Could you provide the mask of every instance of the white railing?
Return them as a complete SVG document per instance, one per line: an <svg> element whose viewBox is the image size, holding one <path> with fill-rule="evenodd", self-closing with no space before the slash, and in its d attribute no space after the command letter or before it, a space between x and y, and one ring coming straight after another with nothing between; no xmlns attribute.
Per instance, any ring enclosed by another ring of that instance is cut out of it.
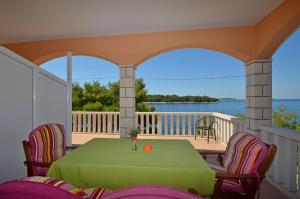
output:
<svg viewBox="0 0 300 199"><path fill-rule="evenodd" d="M72 114L72 124L73 122L72 128L73 132L82 133L119 133L119 112L89 112L73 111Z"/></svg>
<svg viewBox="0 0 300 199"><path fill-rule="evenodd" d="M158 135L181 136L193 136L195 133L195 121L207 116L215 116L216 119L215 126L217 138L226 143L230 137L230 136L239 131L242 131L244 127L244 120L238 119L238 118L220 113L208 112L135 112L135 127L141 127L141 133L145 135ZM74 111L72 115L72 131L78 133L119 133L119 112L88 112Z"/></svg>
<svg viewBox="0 0 300 199"><path fill-rule="evenodd" d="M216 113L216 112L212 114L214 115L216 119L216 124L215 126L217 137L219 140L225 143L227 143L230 137L234 134L238 132L244 132L245 130L245 120L243 119L228 115L220 113Z"/></svg>
<svg viewBox="0 0 300 199"><path fill-rule="evenodd" d="M300 133L292 130L281 128L264 126L260 126L261 131L260 136L263 141L270 144L275 144L277 147L277 152L274 160L272 165L267 174L267 179L279 189L283 192L287 194L289 198L296 198L300 196L300 181L299 177L300 171L299 164L300 166Z"/></svg>

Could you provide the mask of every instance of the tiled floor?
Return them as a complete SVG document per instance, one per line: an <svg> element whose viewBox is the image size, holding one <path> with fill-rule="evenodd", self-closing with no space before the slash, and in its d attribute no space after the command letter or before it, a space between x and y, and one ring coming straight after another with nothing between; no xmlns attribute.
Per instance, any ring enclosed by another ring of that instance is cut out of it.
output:
<svg viewBox="0 0 300 199"><path fill-rule="evenodd" d="M194 137L171 136L158 136L144 135L140 135L139 134L138 139L186 139L190 141L193 146L197 149L208 150L225 150L226 146L226 145L217 141L212 140L210 143L207 143L207 139L201 138L200 137L195 140ZM265 179L262 184L260 189L261 189L260 199L288 199L288 198L267 181ZM119 138L119 135L107 134L84 133L73 133L73 137L72 138L73 144L82 144L94 138ZM212 157L208 158L209 163L210 162L215 162L216 157Z"/></svg>

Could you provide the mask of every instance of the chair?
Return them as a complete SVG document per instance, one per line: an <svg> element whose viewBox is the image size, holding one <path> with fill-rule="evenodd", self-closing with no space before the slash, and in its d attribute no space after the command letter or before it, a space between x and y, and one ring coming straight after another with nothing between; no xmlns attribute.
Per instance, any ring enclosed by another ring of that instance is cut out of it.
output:
<svg viewBox="0 0 300 199"><path fill-rule="evenodd" d="M31 131L29 135L28 140L23 140L23 147L25 155L26 161L24 162L27 167L27 176L45 176L52 162L56 160L62 156L66 154L65 135L65 130L63 125L59 124L44 124L39 126ZM72 148L71 146L67 149Z"/></svg>
<svg viewBox="0 0 300 199"><path fill-rule="evenodd" d="M206 159L206 155L217 154L220 165L216 165L210 164L211 168L216 171L216 181L214 193L211 199L224 198L241 198L254 199L257 193L259 196L259 187L261 182L264 178L266 172L270 166L275 156L277 148L276 145L269 145L263 142L257 137L254 135L246 133L237 133L231 137L227 145L225 152L214 153L213 151L209 152L198 151Z"/></svg>
<svg viewBox="0 0 300 199"><path fill-rule="evenodd" d="M105 199L205 199L205 197L198 196L190 193L181 191L176 189L167 187L162 185L139 185L137 186L132 186L120 189L108 195Z"/></svg>
<svg viewBox="0 0 300 199"><path fill-rule="evenodd" d="M206 130L207 132L207 142L209 143L210 136L210 132L213 131L213 136L216 142L216 132L214 126L215 121L215 117L213 116L206 116L208 117L204 117L199 120L198 119L195 123L195 141L196 139L196 138L198 130L201 132L201 137L203 137L203 134Z"/></svg>
<svg viewBox="0 0 300 199"><path fill-rule="evenodd" d="M112 192L108 189L102 188L95 188L81 189L59 179L47 177L34 176L32 177L27 177L6 182L0 184L0 198L11 199L38 199L42 198L53 199L61 199L59 198L68 199L103 199Z"/></svg>

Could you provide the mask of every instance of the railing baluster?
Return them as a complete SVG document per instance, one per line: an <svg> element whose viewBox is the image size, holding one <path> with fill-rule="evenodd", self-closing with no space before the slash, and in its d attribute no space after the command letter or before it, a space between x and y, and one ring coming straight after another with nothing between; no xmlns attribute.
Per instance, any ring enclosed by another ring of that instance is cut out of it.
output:
<svg viewBox="0 0 300 199"><path fill-rule="evenodd" d="M87 115L88 119L87 130L87 132L91 132L91 115L89 112Z"/></svg>
<svg viewBox="0 0 300 199"><path fill-rule="evenodd" d="M180 114L178 113L174 116L176 116L176 134L174 135L179 135L180 131Z"/></svg>
<svg viewBox="0 0 300 199"><path fill-rule="evenodd" d="M153 136L155 133L155 114L153 113L150 115L152 116L151 119L152 120L151 123L151 132Z"/></svg>
<svg viewBox="0 0 300 199"><path fill-rule="evenodd" d="M78 116L77 119L77 132L82 132L82 114L80 113L76 116Z"/></svg>
<svg viewBox="0 0 300 199"><path fill-rule="evenodd" d="M174 135L174 115L172 114L170 114L170 134L173 135Z"/></svg>
<svg viewBox="0 0 300 199"><path fill-rule="evenodd" d="M185 123L186 119L186 115L184 113L181 115L182 119L182 130L181 135L184 136L186 135L186 127Z"/></svg>
<svg viewBox="0 0 300 199"><path fill-rule="evenodd" d="M83 119L82 132L86 132L86 124L87 126L86 119L86 114L83 114Z"/></svg>
<svg viewBox="0 0 300 199"><path fill-rule="evenodd" d="M146 134L149 134L149 115L150 117L149 113L146 113Z"/></svg>
<svg viewBox="0 0 300 199"><path fill-rule="evenodd" d="M107 132L106 129L106 119L107 121L106 117L106 113L103 113L102 116L102 133L106 133Z"/></svg>
<svg viewBox="0 0 300 199"><path fill-rule="evenodd" d="M141 133L144 134L145 132L145 128L144 115L142 112L140 116L141 120Z"/></svg>
<svg viewBox="0 0 300 199"><path fill-rule="evenodd" d="M274 143L277 147L277 152L274 160L274 164L273 174L274 180L278 183L282 183L283 181L284 176L282 169L284 169L284 161L283 156L284 158L283 138L282 137L275 135L274 136Z"/></svg>
<svg viewBox="0 0 300 199"><path fill-rule="evenodd" d="M113 114L109 113L107 115L107 131L108 133L112 133L112 115Z"/></svg>
<svg viewBox="0 0 300 199"><path fill-rule="evenodd" d="M300 194L300 167L299 169L300 161L300 142L297 142L297 165L298 163L297 176L298 177L297 181L298 179L297 183L298 187L297 188L298 192L297 190L297 195L299 198Z"/></svg>
<svg viewBox="0 0 300 199"><path fill-rule="evenodd" d="M72 131L74 132L78 132L77 129L77 114L72 114L73 118L73 123L72 128L73 126Z"/></svg>
<svg viewBox="0 0 300 199"><path fill-rule="evenodd" d="M93 120L92 118L93 130L92 130L94 134L96 131L96 115L94 112L92 115Z"/></svg>
<svg viewBox="0 0 300 199"><path fill-rule="evenodd" d="M188 134L189 136L192 135L192 126L191 128L192 122L191 117L192 119L191 114L188 114Z"/></svg>
<svg viewBox="0 0 300 199"><path fill-rule="evenodd" d="M198 115L196 114L194 114L194 121L193 124L194 134L195 136L196 132L195 124L198 119Z"/></svg>
<svg viewBox="0 0 300 199"><path fill-rule="evenodd" d="M162 114L160 113L158 113L157 118L157 123L158 127L157 130L157 134L161 135L162 133Z"/></svg>
<svg viewBox="0 0 300 199"><path fill-rule="evenodd" d="M98 113L97 116L97 125L98 123L97 128L97 132L99 133L103 132L101 130L101 114Z"/></svg>
<svg viewBox="0 0 300 199"><path fill-rule="evenodd" d="M118 133L118 115L116 112L114 115L114 124L113 122L114 126L113 124L114 128L114 131L112 132L117 133Z"/></svg>
<svg viewBox="0 0 300 199"><path fill-rule="evenodd" d="M168 135L168 114L166 113L164 113L164 135Z"/></svg>
<svg viewBox="0 0 300 199"><path fill-rule="evenodd" d="M283 171L284 173L284 184L288 191L297 191L297 178L296 180L297 172L297 142L286 138L284 140L285 149L284 151L285 155L284 166L285 167Z"/></svg>

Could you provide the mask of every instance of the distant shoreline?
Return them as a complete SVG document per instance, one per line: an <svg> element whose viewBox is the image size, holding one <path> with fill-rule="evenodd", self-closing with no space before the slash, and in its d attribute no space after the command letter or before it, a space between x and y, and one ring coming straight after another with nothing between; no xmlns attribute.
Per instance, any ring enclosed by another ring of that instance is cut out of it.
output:
<svg viewBox="0 0 300 199"><path fill-rule="evenodd" d="M143 103L154 104L216 104L221 102L219 101L215 102L145 102Z"/></svg>

